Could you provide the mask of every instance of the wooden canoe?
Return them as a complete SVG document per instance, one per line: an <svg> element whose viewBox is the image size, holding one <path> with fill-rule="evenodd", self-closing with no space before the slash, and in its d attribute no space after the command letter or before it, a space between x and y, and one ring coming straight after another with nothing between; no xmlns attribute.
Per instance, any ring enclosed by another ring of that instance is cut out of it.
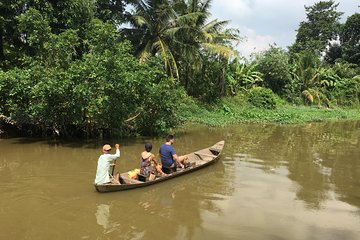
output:
<svg viewBox="0 0 360 240"><path fill-rule="evenodd" d="M187 154L189 157L189 161L192 165L190 167L183 169L177 169L177 171L163 177L158 177L154 180L150 181L149 180L145 181L141 181L130 178L127 172L120 174L122 181L121 179L122 184L118 185L111 184L107 184L95 185L96 190L101 193L105 192L109 192L120 191L142 187L148 186L154 184L177 177L197 170L207 166L217 161L221 153L225 143L224 141L221 141L210 147Z"/></svg>

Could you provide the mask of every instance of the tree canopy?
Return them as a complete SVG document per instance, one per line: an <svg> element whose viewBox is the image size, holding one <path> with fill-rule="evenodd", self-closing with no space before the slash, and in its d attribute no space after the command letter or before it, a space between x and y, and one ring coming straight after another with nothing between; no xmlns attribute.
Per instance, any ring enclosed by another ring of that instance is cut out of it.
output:
<svg viewBox="0 0 360 240"><path fill-rule="evenodd" d="M321 1L305 8L307 20L300 23L295 43L286 50L273 45L268 49L249 59L242 58L234 45L241 42L239 29L227 28L228 20L213 19L210 10L212 0L66 0L62 1L14 0L2 0L0 7L0 133L5 129L15 130L25 135L51 135L93 137L117 135L160 134L182 123L189 116L184 113L185 109L197 111L197 104L216 105L225 97L242 98L241 102L257 108L275 109L280 101L296 104L325 106L329 108L338 106L355 107L360 106L360 34L360 18L358 13L348 17L342 28L339 21L342 13L337 11L338 4L333 1ZM222 112L231 116L231 111L224 104Z"/></svg>
<svg viewBox="0 0 360 240"><path fill-rule="evenodd" d="M295 43L291 47L291 51L297 53L295 52L308 51L310 50L320 54L327 49L326 48L333 40L337 40L340 34L340 18L343 13L336 10L339 4L340 3L335 4L335 1L332 0L328 1L320 1L311 6L305 6L305 9L307 17L307 21L301 22L297 31L296 39Z"/></svg>
<svg viewBox="0 0 360 240"><path fill-rule="evenodd" d="M355 14L347 18L347 19L346 23L345 23L341 33L341 43L343 54L344 59L349 62L352 63L356 64L360 67L360 15L359 13L355 13Z"/></svg>

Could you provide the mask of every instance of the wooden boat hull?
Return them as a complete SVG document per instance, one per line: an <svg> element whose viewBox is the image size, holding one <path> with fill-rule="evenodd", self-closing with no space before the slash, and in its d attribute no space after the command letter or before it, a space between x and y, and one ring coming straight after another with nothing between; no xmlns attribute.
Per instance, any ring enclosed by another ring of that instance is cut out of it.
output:
<svg viewBox="0 0 360 240"><path fill-rule="evenodd" d="M212 146L198 151L187 154L189 157L189 162L192 163L192 166L185 169L179 169L175 172L167 176L157 178L151 181L145 181L145 182L133 179L129 177L127 172L120 174L123 183L119 185L107 184L95 185L96 190L101 193L106 192L110 192L127 190L151 185L174 178L194 171L198 170L216 162L219 158L225 143L224 141L220 141Z"/></svg>

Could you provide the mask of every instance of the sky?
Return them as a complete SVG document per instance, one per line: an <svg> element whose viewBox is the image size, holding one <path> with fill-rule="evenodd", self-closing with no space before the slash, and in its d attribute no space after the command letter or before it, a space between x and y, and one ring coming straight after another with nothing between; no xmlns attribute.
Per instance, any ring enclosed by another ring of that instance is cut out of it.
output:
<svg viewBox="0 0 360 240"><path fill-rule="evenodd" d="M228 27L239 29L241 37L245 39L236 46L242 56L249 57L252 52L259 52L268 49L270 44L275 44L280 47L285 48L295 42L296 32L301 21L306 21L306 14L304 6L311 6L320 1L310 0L213 0L211 10L212 15L211 19L230 20ZM359 11L360 0L335 0L336 3L339 3L337 10L344 13L340 22L345 22L347 17Z"/></svg>

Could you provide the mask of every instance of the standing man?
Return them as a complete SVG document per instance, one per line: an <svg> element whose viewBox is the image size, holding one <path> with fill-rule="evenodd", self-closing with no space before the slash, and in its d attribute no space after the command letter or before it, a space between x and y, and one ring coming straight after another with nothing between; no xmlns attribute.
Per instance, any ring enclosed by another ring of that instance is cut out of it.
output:
<svg viewBox="0 0 360 240"><path fill-rule="evenodd" d="M174 142L174 136L169 134L166 138L166 143L160 146L159 153L159 154L161 158L162 167L162 171L167 174L171 174L171 171L176 171L177 166L178 167L187 167L188 156L186 155L182 156L178 156L175 149L174 149L172 145Z"/></svg>
<svg viewBox="0 0 360 240"><path fill-rule="evenodd" d="M116 158L120 157L120 155L119 144L115 144L116 152L115 154L110 154L111 148L112 147L108 144L107 144L103 146L103 154L99 157L98 162L96 176L95 180L95 184L110 184L108 183L115 184L120 184L120 174L118 173L114 176L113 177L110 173L110 166L116 167L115 166L115 162Z"/></svg>

